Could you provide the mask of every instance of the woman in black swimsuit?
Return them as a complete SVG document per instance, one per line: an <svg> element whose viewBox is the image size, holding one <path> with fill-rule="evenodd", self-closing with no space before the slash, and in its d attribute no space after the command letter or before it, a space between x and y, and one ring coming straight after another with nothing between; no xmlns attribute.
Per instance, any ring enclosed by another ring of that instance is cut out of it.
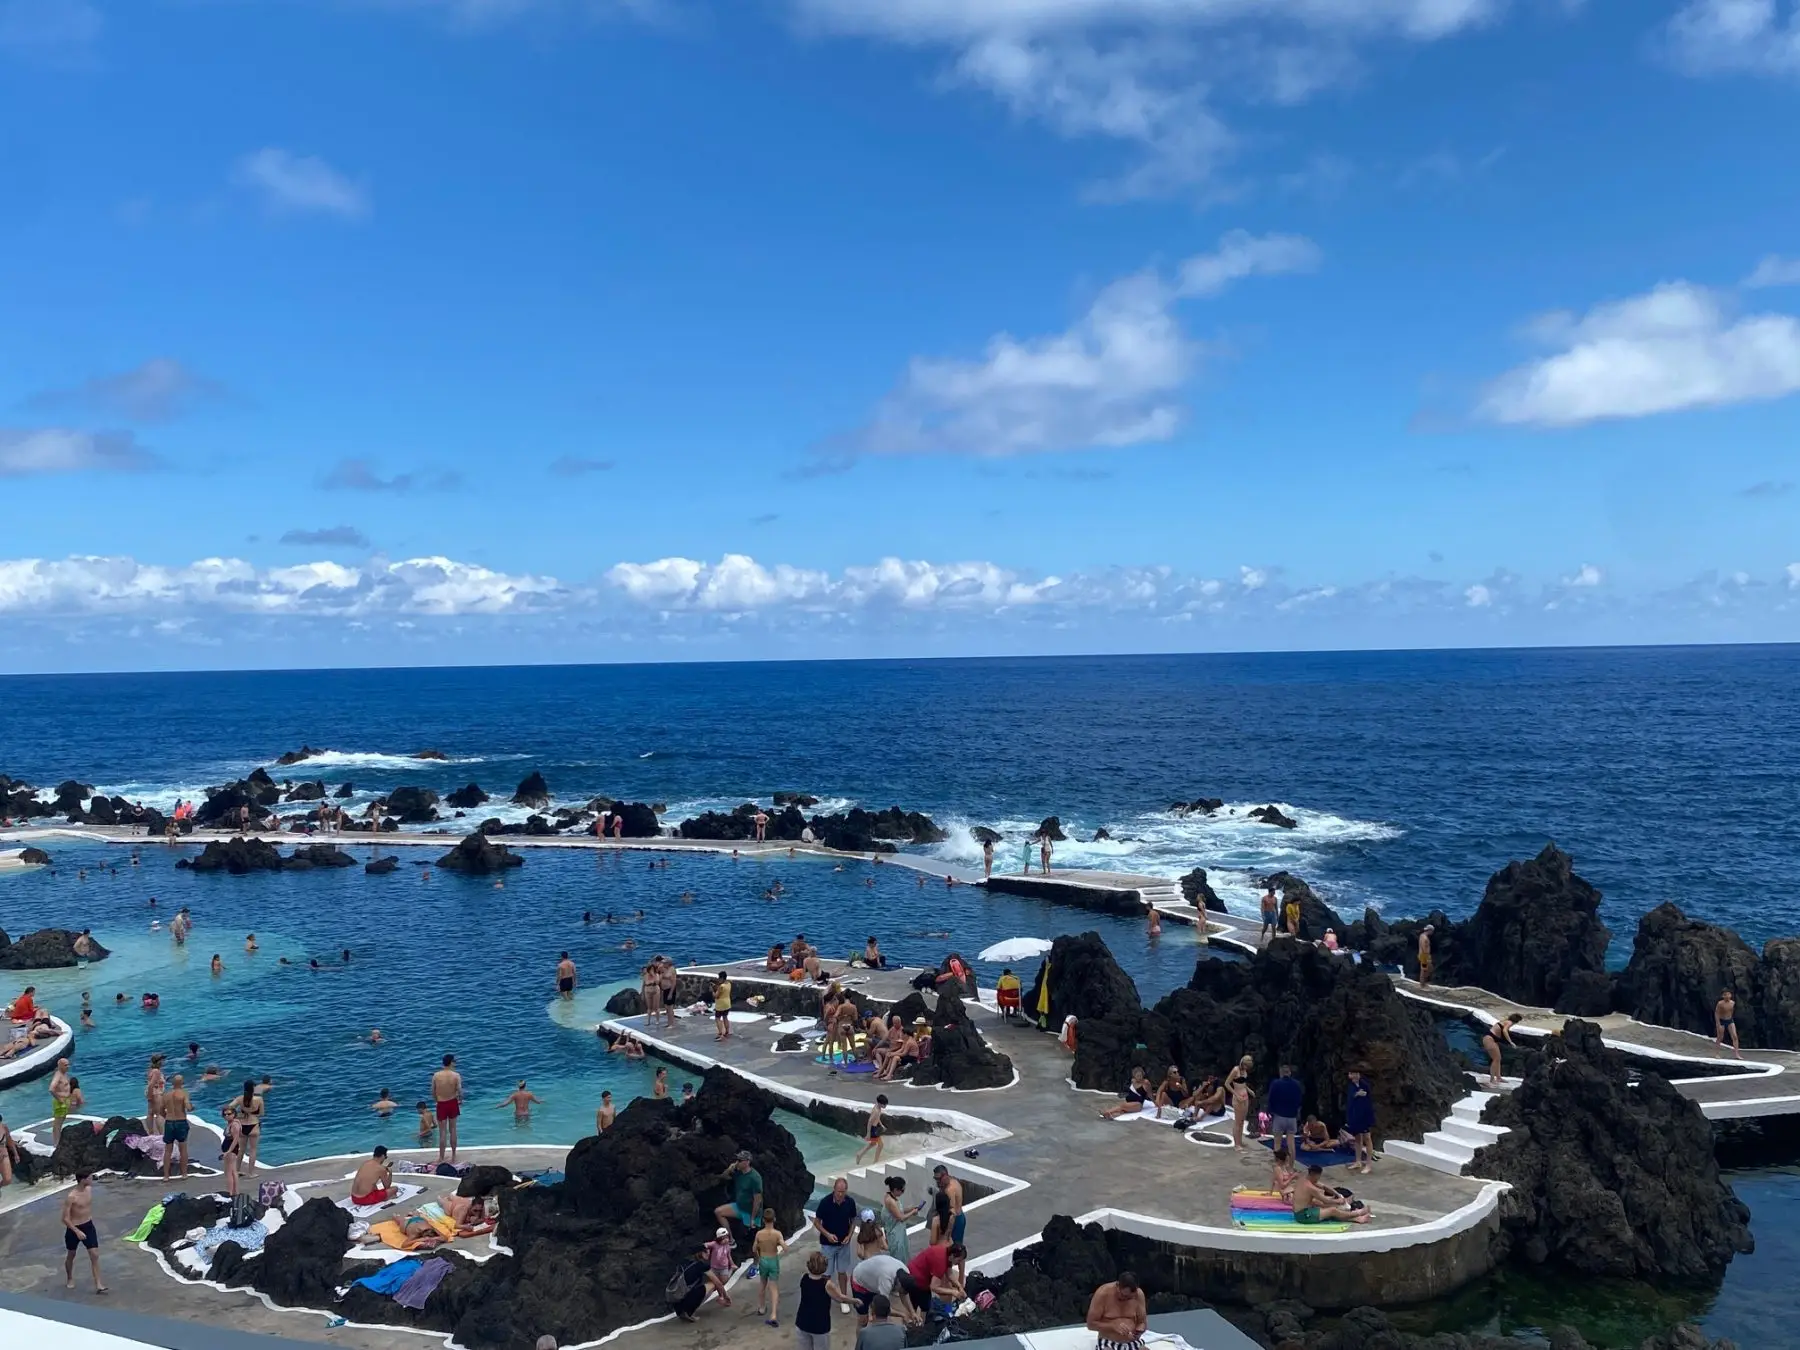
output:
<svg viewBox="0 0 1800 1350"><path fill-rule="evenodd" d="M1113 1119L1123 1115L1139 1113L1144 1105L1152 1100L1149 1084L1142 1067L1134 1067L1131 1074L1131 1080L1124 1092L1123 1100L1117 1105L1100 1112L1104 1119Z"/></svg>
<svg viewBox="0 0 1800 1350"><path fill-rule="evenodd" d="M235 1105L239 1128L239 1151L247 1172L254 1172L260 1135L259 1127L265 1104L257 1094L255 1080L247 1079L244 1084L242 1098Z"/></svg>

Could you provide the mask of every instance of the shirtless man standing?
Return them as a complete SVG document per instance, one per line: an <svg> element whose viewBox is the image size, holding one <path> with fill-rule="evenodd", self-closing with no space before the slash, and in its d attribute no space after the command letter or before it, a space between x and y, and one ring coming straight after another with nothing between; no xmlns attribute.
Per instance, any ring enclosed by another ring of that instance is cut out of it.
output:
<svg viewBox="0 0 1800 1350"><path fill-rule="evenodd" d="M596 1134L602 1133L612 1125L616 1117L616 1109L613 1103L610 1089L602 1092L601 1104L596 1113Z"/></svg>
<svg viewBox="0 0 1800 1350"><path fill-rule="evenodd" d="M1096 1334L1098 1350L1135 1350L1142 1345L1147 1326L1147 1301L1132 1272L1122 1270L1116 1280L1099 1286L1092 1297L1086 1320L1086 1328Z"/></svg>
<svg viewBox="0 0 1800 1350"><path fill-rule="evenodd" d="M767 814L759 809L754 816L755 834L755 840L759 843L765 842L766 836L766 829L770 819Z"/></svg>
<svg viewBox="0 0 1800 1350"><path fill-rule="evenodd" d="M1722 1049L1728 1033L1735 1057L1742 1059L1739 1035L1735 1022L1735 997L1733 991L1728 988L1723 990L1715 1005L1715 1045Z"/></svg>
<svg viewBox="0 0 1800 1350"><path fill-rule="evenodd" d="M163 1120L164 1161L162 1175L165 1181L170 1180L171 1166L178 1149L180 1157L180 1177L186 1179L189 1171L189 1139L190 1126L188 1118L191 1102L181 1074L176 1074L161 1096L159 1113Z"/></svg>
<svg viewBox="0 0 1800 1350"><path fill-rule="evenodd" d="M431 1085L436 1117L439 1124L439 1161L444 1162L447 1148L449 1161L456 1161L457 1135L457 1119L460 1115L462 1092L462 1078L455 1068L454 1054L444 1054L442 1068L434 1074Z"/></svg>
<svg viewBox="0 0 1800 1350"><path fill-rule="evenodd" d="M68 1058L59 1058L49 1084L49 1093L52 1099L53 1145L60 1141L65 1121L71 1109L72 1086L68 1071L70 1066Z"/></svg>
<svg viewBox="0 0 1800 1350"><path fill-rule="evenodd" d="M98 1255L98 1239L92 1216L92 1193L89 1173L77 1173L75 1185L65 1196L60 1215L64 1228L66 1288L74 1289L73 1269L77 1249L87 1247L95 1292L102 1295L108 1292L101 1279Z"/></svg>
<svg viewBox="0 0 1800 1350"><path fill-rule="evenodd" d="M1419 983L1422 988L1429 985L1432 972L1433 961L1431 942L1431 936L1435 926L1428 924L1420 931L1417 948L1417 956L1419 968Z"/></svg>
<svg viewBox="0 0 1800 1350"><path fill-rule="evenodd" d="M577 980L577 969L568 952L562 951L556 970L557 989L561 998L572 1001Z"/></svg>

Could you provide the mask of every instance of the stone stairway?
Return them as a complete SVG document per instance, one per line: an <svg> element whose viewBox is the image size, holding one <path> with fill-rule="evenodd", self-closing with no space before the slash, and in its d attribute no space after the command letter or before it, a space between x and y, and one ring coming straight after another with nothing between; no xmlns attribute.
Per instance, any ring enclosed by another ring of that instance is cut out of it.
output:
<svg viewBox="0 0 1800 1350"><path fill-rule="evenodd" d="M1508 1131L1506 1127L1482 1123L1482 1114L1498 1093L1477 1090L1452 1105L1450 1112L1437 1130L1427 1132L1418 1143L1390 1139L1384 1146L1382 1153L1447 1174L1461 1175L1478 1150L1496 1141Z"/></svg>

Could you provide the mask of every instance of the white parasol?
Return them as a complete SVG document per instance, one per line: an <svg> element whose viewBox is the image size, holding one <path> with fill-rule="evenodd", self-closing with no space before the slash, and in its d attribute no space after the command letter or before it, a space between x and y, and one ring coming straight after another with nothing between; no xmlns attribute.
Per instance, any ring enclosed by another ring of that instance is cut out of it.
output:
<svg viewBox="0 0 1800 1350"><path fill-rule="evenodd" d="M1037 938L1023 937L1004 940L979 952L979 959L988 962L1023 961L1049 952L1053 945L1051 941Z"/></svg>

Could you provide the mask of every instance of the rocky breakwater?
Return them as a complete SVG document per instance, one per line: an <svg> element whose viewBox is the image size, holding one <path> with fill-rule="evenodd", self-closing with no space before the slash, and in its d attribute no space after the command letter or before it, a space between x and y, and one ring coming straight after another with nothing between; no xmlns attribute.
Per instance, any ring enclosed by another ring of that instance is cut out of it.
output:
<svg viewBox="0 0 1800 1350"><path fill-rule="evenodd" d="M1640 920L1630 961L1617 980L1615 1005L1640 1020L1709 1035L1714 1031L1714 1007L1723 990L1732 989L1736 1000L1736 1023L1742 1045L1781 1049L1800 1049L1800 938L1773 938L1759 953L1733 931L1688 918L1676 905L1664 902Z"/></svg>
<svg viewBox="0 0 1800 1350"><path fill-rule="evenodd" d="M432 789L418 786L404 786L394 790L387 795L383 807L383 815L397 819L401 824L419 824L435 822L439 817L437 807L439 800L438 794Z"/></svg>
<svg viewBox="0 0 1800 1350"><path fill-rule="evenodd" d="M874 812L857 807L842 813L815 815L809 819L791 802L769 813L767 839L785 842L800 842L810 833L812 841L841 852L896 852L899 844L919 845L940 842L949 836L928 815L894 806ZM755 839L754 819L761 808L747 801L730 812L707 812L683 822L678 830L683 839L738 841Z"/></svg>
<svg viewBox="0 0 1800 1350"><path fill-rule="evenodd" d="M207 800L195 810L195 824L200 827L232 826L240 822L242 809L248 807L252 823L263 821L281 798L281 789L263 768L257 768L241 780L208 790Z"/></svg>
<svg viewBox="0 0 1800 1350"><path fill-rule="evenodd" d="M4 930L0 930L0 970L29 970L74 967L81 961L73 946L81 934L74 930L47 928L23 935L17 939L10 939ZM111 953L89 934L87 960L96 961L106 958Z"/></svg>
<svg viewBox="0 0 1800 1350"><path fill-rule="evenodd" d="M1450 1106L1469 1091L1464 1067L1447 1045L1427 1012L1406 1002L1380 972L1308 944L1278 938L1248 963L1201 958L1189 983L1145 1009L1134 986L1095 933L1057 939L1047 961L1050 1012L1046 1029L1059 1030L1065 1015L1077 1017L1077 1048L1070 1075L1079 1088L1122 1091L1132 1066L1140 1066L1156 1078L1169 1063L1178 1064L1191 1083L1211 1074L1222 1078L1243 1053L1253 1056L1252 1084L1260 1090L1288 1062L1307 1089L1305 1109L1337 1128L1349 1069L1359 1068L1370 1078L1375 1099L1378 1137L1415 1139L1438 1127ZM1046 974L1042 969L1024 1007L1035 1009Z"/></svg>
<svg viewBox="0 0 1800 1350"><path fill-rule="evenodd" d="M1378 962L1396 964L1416 976L1418 935L1426 923L1433 926L1434 984L1477 986L1521 1003L1574 1015L1597 1016L1612 1010L1612 985L1604 964L1611 933L1597 915L1602 893L1573 871L1572 858L1550 843L1532 860L1511 862L1491 877L1473 917L1453 923L1441 912L1388 924L1372 911L1350 929L1345 944L1362 948Z"/></svg>
<svg viewBox="0 0 1800 1350"><path fill-rule="evenodd" d="M231 875L244 875L258 871L295 871L351 867L356 865L355 860L334 845L318 844L300 847L291 855L283 857L276 846L259 838L235 837L227 841L213 840L208 842L198 857L178 859L176 868L202 873L225 872Z"/></svg>
<svg viewBox="0 0 1800 1350"><path fill-rule="evenodd" d="M447 1333L470 1350L531 1350L540 1335L553 1335L562 1344L593 1343L619 1328L665 1314L664 1289L672 1270L714 1235L714 1208L731 1198L725 1171L744 1150L762 1179L763 1204L776 1210L783 1233L800 1229L814 1181L793 1138L773 1117L774 1097L716 1068L688 1105L642 1098L630 1103L605 1134L580 1140L566 1157L563 1183L499 1191L498 1242L512 1252L478 1263L453 1258L452 1270L417 1311L358 1287L337 1302L333 1289L380 1268L374 1262L345 1260L349 1215L324 1198L307 1202L269 1239L261 1259L244 1263L222 1247L209 1274L234 1286L248 1285L280 1305L324 1308L356 1321ZM740 1250L748 1234L738 1229Z"/></svg>
<svg viewBox="0 0 1800 1350"><path fill-rule="evenodd" d="M1655 1073L1629 1074L1621 1057L1604 1046L1598 1026L1571 1019L1541 1054L1530 1055L1522 1086L1492 1102L1483 1119L1510 1132L1476 1154L1469 1174L1506 1181L1511 1188L1501 1201L1503 1253L1533 1264L1555 1264L1583 1275L1646 1279L1717 1280L1735 1255L1752 1251L1747 1209L1723 1180L1713 1152L1713 1131L1698 1107Z"/></svg>
<svg viewBox="0 0 1800 1350"><path fill-rule="evenodd" d="M476 832L467 836L437 861L438 868L473 875L483 875L521 866L525 860L504 846L493 843L484 833Z"/></svg>
<svg viewBox="0 0 1800 1350"><path fill-rule="evenodd" d="M0 774L0 816L16 820L26 820L34 818L48 818L58 814L57 806L41 799L36 788L26 781Z"/></svg>
<svg viewBox="0 0 1800 1350"><path fill-rule="evenodd" d="M765 838L772 840L799 842L808 826L808 820L796 805L786 805L767 813L755 802L745 802L729 812L706 812L681 822L676 833L684 839L719 841L750 841L755 839L755 817L760 813L766 816Z"/></svg>

